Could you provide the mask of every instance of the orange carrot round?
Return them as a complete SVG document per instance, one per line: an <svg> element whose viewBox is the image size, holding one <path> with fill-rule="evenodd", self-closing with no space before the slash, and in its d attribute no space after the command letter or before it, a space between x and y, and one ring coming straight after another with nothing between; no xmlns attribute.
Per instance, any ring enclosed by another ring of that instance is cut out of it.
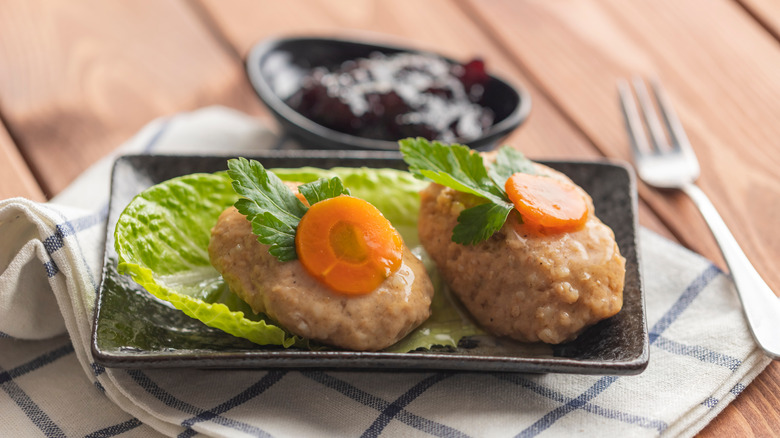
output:
<svg viewBox="0 0 780 438"><path fill-rule="evenodd" d="M546 176L523 173L514 173L505 184L505 191L522 218L524 225L531 229L544 234L551 233L575 231L583 227L587 220L588 210L587 202L580 191L575 185Z"/></svg>
<svg viewBox="0 0 780 438"><path fill-rule="evenodd" d="M347 294L363 294L373 291L388 277L400 268L403 251L403 242L397 231L376 207L361 199L343 195L314 203L303 216L298 226L295 241L298 258L308 273L321 281L335 291Z"/></svg>

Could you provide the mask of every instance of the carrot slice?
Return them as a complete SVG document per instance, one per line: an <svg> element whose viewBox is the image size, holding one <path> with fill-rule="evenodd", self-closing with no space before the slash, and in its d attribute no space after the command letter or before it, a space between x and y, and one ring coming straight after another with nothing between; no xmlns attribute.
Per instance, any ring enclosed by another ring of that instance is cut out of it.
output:
<svg viewBox="0 0 780 438"><path fill-rule="evenodd" d="M364 294L373 291L388 277L400 268L403 251L403 242L398 232L376 207L361 199L344 195L314 203L303 216L297 228L295 241L298 258L308 273L321 281L333 290L346 294Z"/></svg>
<svg viewBox="0 0 780 438"><path fill-rule="evenodd" d="M583 227L587 220L588 210L587 202L580 191L575 185L546 176L523 173L514 173L505 184L505 190L508 196L521 216L524 224L529 228L543 234L575 231Z"/></svg>

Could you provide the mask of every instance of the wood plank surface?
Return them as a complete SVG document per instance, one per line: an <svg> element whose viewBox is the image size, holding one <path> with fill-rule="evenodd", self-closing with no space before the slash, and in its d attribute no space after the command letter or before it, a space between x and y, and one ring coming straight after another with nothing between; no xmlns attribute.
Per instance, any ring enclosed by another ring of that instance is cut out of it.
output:
<svg viewBox="0 0 780 438"><path fill-rule="evenodd" d="M773 0L737 0L753 18L777 39L780 39L780 2Z"/></svg>
<svg viewBox="0 0 780 438"><path fill-rule="evenodd" d="M187 4L178 0L146 0L135 2L105 2L98 0L74 2L33 1L4 2L0 12L0 67L0 112L48 197L56 194L89 165L118 146L146 123L156 117L212 104L225 104L254 114L261 113L260 107L246 83L240 61L222 47Z"/></svg>
<svg viewBox="0 0 780 438"><path fill-rule="evenodd" d="M754 264L777 294L780 289L780 272L773 266L780 257L780 236L773 232L780 210L780 179L775 169L780 162L780 150L777 146L780 128L775 119L780 110L780 45L742 8L734 2L668 1L639 2L601 1L546 2L542 1L512 2L464 2L464 7L494 33L496 40L514 54L528 76L608 156L629 159L628 144L616 97L615 80L636 74L661 77L686 129L702 164L701 186L711 197ZM769 436L777 433L780 417L776 394L780 393L779 363L775 362L701 434L705 436ZM679 194L662 193L642 187L641 195L687 246L722 264L718 250L693 205ZM581 82L579 87L562 87L558 84ZM554 57L546 56L551 50L559 54Z"/></svg>
<svg viewBox="0 0 780 438"><path fill-rule="evenodd" d="M30 170L27 166L4 126L0 123L0 200L20 196L36 201L45 201L45 197Z"/></svg>
<svg viewBox="0 0 780 438"><path fill-rule="evenodd" d="M780 291L780 273L773 266L780 257L780 235L772 232L780 212L780 177L775 170L780 164L780 125L774 119L780 112L780 7L772 0L661 0L640 2L576 0L570 1L380 0L255 0L144 0L136 2L54 2L36 0L4 2L0 10L0 108L8 133L0 126L0 199L22 195L39 201L58 193L87 166L111 151L154 117L214 104L224 104L266 119L268 113L257 100L244 75L242 58L256 41L278 35L359 35L364 38L391 39L463 60L480 55L490 70L528 88L534 101L531 118L505 141L535 159L583 159L605 157L630 160L614 82L632 74L657 75L662 79L688 131L702 165L701 185L721 211L748 255L776 292ZM775 362L702 432L703 436L770 436L780 429L780 364ZM683 196L641 187L640 223L724 265L717 248L694 206Z"/></svg>

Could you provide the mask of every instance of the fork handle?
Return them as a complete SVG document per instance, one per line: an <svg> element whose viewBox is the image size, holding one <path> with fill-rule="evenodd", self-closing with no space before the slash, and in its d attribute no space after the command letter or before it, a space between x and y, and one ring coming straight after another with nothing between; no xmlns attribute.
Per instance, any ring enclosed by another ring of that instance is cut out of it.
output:
<svg viewBox="0 0 780 438"><path fill-rule="evenodd" d="M730 271L750 329L755 340L768 356L775 360L780 359L780 300L761 277L744 253L712 203L703 191L697 186L693 184L688 184L681 188L694 202L702 214L718 244Z"/></svg>

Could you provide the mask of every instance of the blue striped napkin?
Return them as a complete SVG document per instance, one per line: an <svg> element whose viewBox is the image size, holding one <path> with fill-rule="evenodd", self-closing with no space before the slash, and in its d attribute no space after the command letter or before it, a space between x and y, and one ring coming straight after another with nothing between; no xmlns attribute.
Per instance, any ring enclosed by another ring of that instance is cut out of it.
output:
<svg viewBox="0 0 780 438"><path fill-rule="evenodd" d="M282 141L253 119L225 108L209 108L152 122L121 148L82 175L69 189L49 203L41 204L18 198L0 201L0 436L191 436L199 434L214 436L481 436L583 435L588 436L691 436L704 427L758 375L770 361L756 347L747 328L729 278L708 261L648 231L641 230L640 243L646 289L651 348L650 365L638 376L533 375L443 372L363 372L259 370L141 370L107 369L94 363L89 345L95 295L101 268L110 166L115 154L144 152L175 153L221 152L238 154L281 146Z"/></svg>

